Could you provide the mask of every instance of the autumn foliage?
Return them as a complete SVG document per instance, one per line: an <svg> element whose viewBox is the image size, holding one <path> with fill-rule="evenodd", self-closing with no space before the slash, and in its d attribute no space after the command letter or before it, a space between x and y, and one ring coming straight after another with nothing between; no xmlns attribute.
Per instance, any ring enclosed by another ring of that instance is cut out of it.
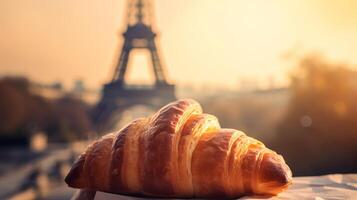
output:
<svg viewBox="0 0 357 200"><path fill-rule="evenodd" d="M0 78L0 140L5 144L13 144L10 141L14 142L23 141L31 134L38 131L42 131L49 135L50 141L69 141L74 139L85 138L87 133L91 128L91 124L88 116L89 108L85 103L77 99L68 96L64 96L58 99L48 99L42 96L35 94L31 91L31 82L24 78L19 78L14 77L10 78Z"/></svg>
<svg viewBox="0 0 357 200"><path fill-rule="evenodd" d="M292 92L286 114L278 126L277 133L274 143L274 148L283 154L289 164L292 168L296 175L312 175L330 173L356 172L357 166L357 73L351 70L348 65L331 63L318 56L307 56L299 61L295 71L292 77L291 92Z"/></svg>

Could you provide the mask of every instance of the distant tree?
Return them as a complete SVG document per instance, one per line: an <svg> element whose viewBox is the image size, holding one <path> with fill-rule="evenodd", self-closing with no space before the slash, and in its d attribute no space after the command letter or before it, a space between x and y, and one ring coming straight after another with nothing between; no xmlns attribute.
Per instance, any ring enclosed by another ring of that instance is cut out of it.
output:
<svg viewBox="0 0 357 200"><path fill-rule="evenodd" d="M52 138L57 140L61 140L70 141L78 139L87 139L87 135L92 129L92 125L89 116L90 107L82 101L78 99L74 98L70 96L66 96L59 99L54 102L55 106L55 119L52 124L49 128L48 132L51 133Z"/></svg>
<svg viewBox="0 0 357 200"><path fill-rule="evenodd" d="M86 134L91 131L91 122L88 114L90 107L81 100L66 96L59 99L53 100L47 99L44 97L33 93L31 88L33 84L25 78L17 77L8 77L0 79L0 140L6 143L5 139L11 140L24 139L28 138L31 133L38 131L45 131L49 136L50 141L67 141L87 138Z"/></svg>
<svg viewBox="0 0 357 200"><path fill-rule="evenodd" d="M204 99L201 102L205 112L217 116L222 127L233 128L246 132L250 136L257 138L265 142L269 141L275 132L275 128L281 117L284 111L285 105L285 94L264 94L252 93L250 94L239 95L230 97L223 94L217 97Z"/></svg>
<svg viewBox="0 0 357 200"><path fill-rule="evenodd" d="M291 166L296 175L311 175L328 173L347 172L357 172L357 88L352 81L356 78L356 73L350 70L347 65L330 63L318 56L308 56L300 60L292 77L291 90L292 94L286 114L279 126L274 148L280 152Z"/></svg>
<svg viewBox="0 0 357 200"><path fill-rule="evenodd" d="M11 133L17 136L21 135L20 129L22 129L26 120L26 101L29 95L28 90L28 86L29 84L27 80L22 78L4 78L0 80L0 134L3 136L10 136Z"/></svg>

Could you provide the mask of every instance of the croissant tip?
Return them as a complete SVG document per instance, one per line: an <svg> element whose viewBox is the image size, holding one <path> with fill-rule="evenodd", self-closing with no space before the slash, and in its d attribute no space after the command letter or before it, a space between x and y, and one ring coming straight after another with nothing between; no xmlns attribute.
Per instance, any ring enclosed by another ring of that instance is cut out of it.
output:
<svg viewBox="0 0 357 200"><path fill-rule="evenodd" d="M65 182L68 186L73 187L74 187L73 183L75 179L74 174L73 176L73 171L71 170L64 179Z"/></svg>
<svg viewBox="0 0 357 200"><path fill-rule="evenodd" d="M78 175L80 175L73 170L70 170L70 171L64 179L65 182L68 186L76 188L77 187L78 187L76 183L79 178Z"/></svg>
<svg viewBox="0 0 357 200"><path fill-rule="evenodd" d="M72 167L65 178L64 179L65 183L69 186L75 188L79 188L84 185L83 182L84 182L83 180L82 171L85 159L85 156L81 156L78 160L76 160Z"/></svg>
<svg viewBox="0 0 357 200"><path fill-rule="evenodd" d="M276 194L286 189L292 182L292 173L290 169L282 157L276 154L266 154L261 164L260 177L260 181L261 185L259 189L260 190L264 193Z"/></svg>

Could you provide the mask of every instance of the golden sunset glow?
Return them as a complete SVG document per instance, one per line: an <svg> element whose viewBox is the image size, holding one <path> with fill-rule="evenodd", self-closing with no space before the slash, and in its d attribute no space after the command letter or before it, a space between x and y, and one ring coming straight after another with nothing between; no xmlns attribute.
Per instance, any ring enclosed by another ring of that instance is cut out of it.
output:
<svg viewBox="0 0 357 200"><path fill-rule="evenodd" d="M117 199L166 198L259 198L308 199L312 197L354 199L357 195L357 161L357 0L0 0L0 199Z"/></svg>
<svg viewBox="0 0 357 200"><path fill-rule="evenodd" d="M294 0L286 1L281 0L269 1L207 0L155 0L156 28L160 35L159 42L164 62L171 80L179 84L212 85L218 84L223 87L237 88L240 80L246 78L254 78L263 88L272 77L277 85L287 85L289 66L282 58L285 53L293 51L299 53L320 52L332 59L353 64L357 63L357 1ZM33 79L44 82L61 81L70 86L74 79L82 78L89 87L100 88L102 83L109 81L115 65L122 40L124 8L124 1L116 0L104 1L64 0L60 1L20 0L0 1L0 60L0 74L27 75ZM138 73L147 62L144 58L133 61L135 76L133 80L144 79L150 82L150 77L146 78L148 70Z"/></svg>

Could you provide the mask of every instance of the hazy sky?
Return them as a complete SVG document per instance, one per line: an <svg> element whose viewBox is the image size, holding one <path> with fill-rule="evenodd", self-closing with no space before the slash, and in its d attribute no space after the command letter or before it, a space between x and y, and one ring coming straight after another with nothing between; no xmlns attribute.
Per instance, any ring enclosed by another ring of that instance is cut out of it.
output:
<svg viewBox="0 0 357 200"><path fill-rule="evenodd" d="M222 86L236 87L239 81L248 78L255 78L263 83L271 77L275 77L277 84L286 84L286 75L291 66L281 58L284 53L292 50L300 52L320 52L333 60L357 64L357 1L349 0L199 0L155 0L156 23L160 38L160 44L164 62L171 80L181 84L216 84ZM0 0L0 75L25 74L35 80L44 82L61 81L70 86L74 80L80 78L90 87L98 87L110 79L122 40L120 33L123 31L124 0ZM145 61L145 54L138 52L138 57L132 63L131 79L146 78L147 66L139 65Z"/></svg>

